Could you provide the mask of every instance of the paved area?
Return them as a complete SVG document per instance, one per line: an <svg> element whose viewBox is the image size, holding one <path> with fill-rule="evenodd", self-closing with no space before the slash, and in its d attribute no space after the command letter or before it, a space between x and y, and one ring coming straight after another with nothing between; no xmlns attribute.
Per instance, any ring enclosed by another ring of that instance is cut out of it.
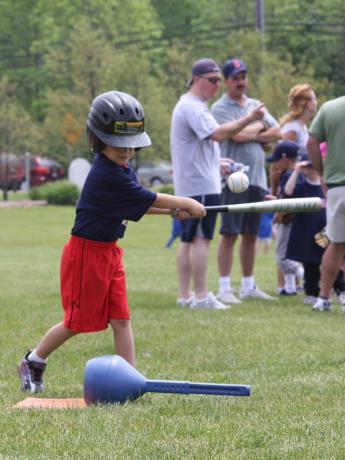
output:
<svg viewBox="0 0 345 460"><path fill-rule="evenodd" d="M17 207L25 207L38 206L47 205L47 201L45 200L9 200L5 201L3 200L1 201L0 202L0 208Z"/></svg>

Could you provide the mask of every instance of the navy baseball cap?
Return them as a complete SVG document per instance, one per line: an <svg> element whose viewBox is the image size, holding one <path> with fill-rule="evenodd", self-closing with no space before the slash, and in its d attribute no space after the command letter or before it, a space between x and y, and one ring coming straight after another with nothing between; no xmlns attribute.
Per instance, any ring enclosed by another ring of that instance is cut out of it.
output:
<svg viewBox="0 0 345 460"><path fill-rule="evenodd" d="M247 67L245 62L241 60L237 59L229 59L224 63L223 68L223 74L226 79L231 77L241 72L247 72Z"/></svg>
<svg viewBox="0 0 345 460"><path fill-rule="evenodd" d="M212 59L208 58L202 58L194 63L192 67L192 76L187 83L186 86L189 87L192 85L194 76L198 76L212 72L220 72L220 68L218 64Z"/></svg>
<svg viewBox="0 0 345 460"><path fill-rule="evenodd" d="M271 162L279 161L280 159L285 157L288 158L293 159L297 159L299 149L299 145L296 142L287 140L286 141L282 141L277 144L271 156L267 157L266 161Z"/></svg>

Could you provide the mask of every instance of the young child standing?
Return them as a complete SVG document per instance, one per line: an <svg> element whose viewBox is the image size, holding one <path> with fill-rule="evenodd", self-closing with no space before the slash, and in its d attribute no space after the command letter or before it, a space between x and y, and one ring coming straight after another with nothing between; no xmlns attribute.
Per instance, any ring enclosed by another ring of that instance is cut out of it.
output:
<svg viewBox="0 0 345 460"><path fill-rule="evenodd" d="M302 274L300 264L286 256L286 251L294 215L291 213L276 213L273 219L275 230L276 239L275 252L276 261L278 268L278 273L279 295L286 296L291 296L297 294L296 278L300 278ZM285 140L278 143L275 148L272 155L266 159L270 164L270 177L272 194L279 198L283 197L284 186L294 169L297 159L299 151L299 146L295 141Z"/></svg>
<svg viewBox="0 0 345 460"><path fill-rule="evenodd" d="M137 221L146 213L157 214L167 214L182 219L203 217L206 213L202 204L190 198L155 193L141 186L135 173L128 163L135 150L152 145L144 126L144 112L140 103L132 95L117 91L110 91L95 98L91 105L87 121L87 134L90 147L96 155L77 204L76 216L70 239L65 246L62 254L60 275L61 297L64 313L64 320L51 328L44 336L33 351L28 351L18 366L18 370L23 391L40 392L44 389L43 376L47 363L48 356L66 341L79 333L105 330L109 323L113 329L116 352L134 366L135 362L134 343L126 292L125 275L122 260L122 250L117 244L117 240L123 237L128 220Z"/></svg>
<svg viewBox="0 0 345 460"><path fill-rule="evenodd" d="M316 244L314 236L324 228L326 224L326 214L325 207L319 211L295 214L287 247L286 256L291 259L302 263L305 271L304 280L304 284L305 296L304 303L314 305L317 300L319 293L320 271L320 265L324 249ZM303 154L300 162L297 163L295 169L288 180L285 185L284 192L285 196L297 198L312 197L319 197L324 199L325 197L320 177L317 172L312 166L307 154ZM333 286L337 296L345 291L344 273L341 269Z"/></svg>

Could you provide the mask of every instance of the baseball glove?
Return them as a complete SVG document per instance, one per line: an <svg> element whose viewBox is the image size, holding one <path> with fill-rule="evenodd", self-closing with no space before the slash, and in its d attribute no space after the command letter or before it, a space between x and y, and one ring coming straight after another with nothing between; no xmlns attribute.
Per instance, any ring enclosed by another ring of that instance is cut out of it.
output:
<svg viewBox="0 0 345 460"><path fill-rule="evenodd" d="M330 241L328 237L325 232L325 228L319 232L314 235L314 239L316 244L322 248L326 249L330 242Z"/></svg>

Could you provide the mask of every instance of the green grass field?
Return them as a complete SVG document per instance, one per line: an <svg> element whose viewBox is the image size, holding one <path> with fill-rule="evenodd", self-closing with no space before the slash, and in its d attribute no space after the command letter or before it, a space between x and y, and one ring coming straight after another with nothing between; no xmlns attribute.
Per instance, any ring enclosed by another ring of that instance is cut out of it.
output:
<svg viewBox="0 0 345 460"><path fill-rule="evenodd" d="M1 280L0 299L1 349L0 376L0 459L319 459L345 459L344 329L345 319L337 305L332 313L315 313L303 303L302 297L265 303L251 300L225 311L198 311L178 308L175 303L176 297L175 247L171 249L162 248L170 232L170 218L155 216L146 217L139 223L130 223L123 245L137 356L137 367L147 378L247 384L252 385L252 396L248 398L212 396L147 394L136 401L121 406L111 405L68 410L13 409L13 405L28 396L20 392L16 366L26 349L34 346L43 333L62 318L59 296L59 257L74 220L74 208L39 207L35 208L0 209L0 260ZM83 370L86 361L92 357L114 353L111 331L75 337L51 356L46 374L46 397L57 398L82 397ZM272 251L269 255L259 254L256 267L256 281L261 288L273 293L276 286L275 260ZM211 289L217 289L216 243L212 244L209 274ZM234 274L234 285L238 286L240 275L237 259Z"/></svg>

